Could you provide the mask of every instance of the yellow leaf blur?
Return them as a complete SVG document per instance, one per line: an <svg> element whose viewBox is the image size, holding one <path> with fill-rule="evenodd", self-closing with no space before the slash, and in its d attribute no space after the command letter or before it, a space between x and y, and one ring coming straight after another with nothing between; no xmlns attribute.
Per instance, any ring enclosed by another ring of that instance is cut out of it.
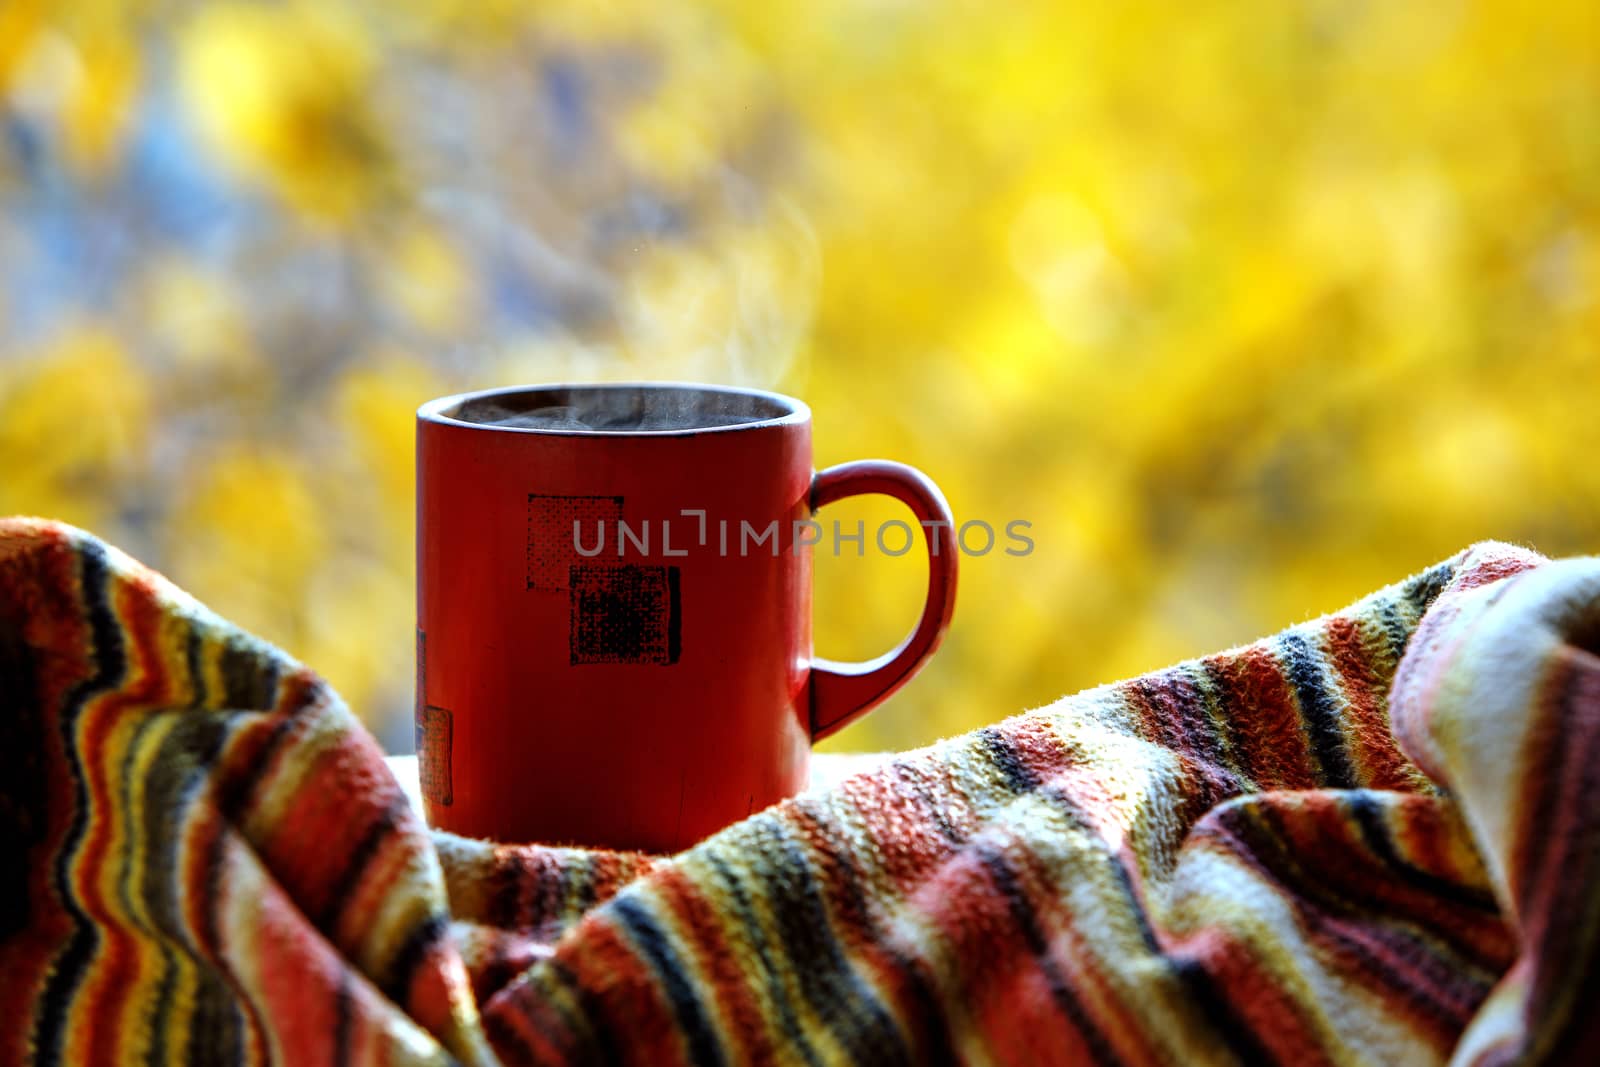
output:
<svg viewBox="0 0 1600 1067"><path fill-rule="evenodd" d="M326 5L221 4L201 8L186 26L181 43L181 72L187 101L209 141L230 164L268 184L298 208L318 217L345 218L357 212L372 193L383 163L381 141L366 95L375 62L362 27L343 18L336 8Z"/></svg>

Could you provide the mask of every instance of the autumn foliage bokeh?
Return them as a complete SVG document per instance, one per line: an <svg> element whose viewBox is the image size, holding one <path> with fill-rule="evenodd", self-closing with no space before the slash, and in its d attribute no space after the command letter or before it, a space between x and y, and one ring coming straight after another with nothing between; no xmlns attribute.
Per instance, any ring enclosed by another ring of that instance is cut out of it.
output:
<svg viewBox="0 0 1600 1067"><path fill-rule="evenodd" d="M100 533L327 675L391 746L406 746L412 679L412 417L420 400L465 388L562 379L691 378L783 388L813 404L821 464L880 454L916 464L941 483L960 519L1031 521L1035 552L965 559L955 628L931 666L887 707L840 737L841 747L904 747L986 722L1074 689L1238 642L1326 609L1488 535L1563 553L1600 551L1600 8L1588 1L1358 4L1337 0L1079 4L830 0L664 4L419 0L201 4L152 0L10 0L0 7L0 511L54 515ZM877 654L909 626L921 594L922 563L869 552L818 561L817 646L834 658ZM892 505L853 504L840 521L894 517Z"/></svg>

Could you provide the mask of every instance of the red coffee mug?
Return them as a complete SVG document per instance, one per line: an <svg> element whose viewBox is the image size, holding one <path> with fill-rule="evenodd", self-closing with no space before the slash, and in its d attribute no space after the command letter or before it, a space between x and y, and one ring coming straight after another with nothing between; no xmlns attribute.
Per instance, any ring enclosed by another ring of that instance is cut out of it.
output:
<svg viewBox="0 0 1600 1067"><path fill-rule="evenodd" d="M418 409L418 665L416 731L427 819L436 827L470 836L673 852L802 789L812 743L858 718L906 682L936 647L953 613L958 558L946 500L926 476L902 464L872 459L813 472L810 411L800 400L756 390L680 384L520 386L446 397ZM811 547L825 531L811 514L833 500L868 492L905 502L923 526L930 562L929 593L920 621L899 648L866 664L842 664L812 658Z"/></svg>

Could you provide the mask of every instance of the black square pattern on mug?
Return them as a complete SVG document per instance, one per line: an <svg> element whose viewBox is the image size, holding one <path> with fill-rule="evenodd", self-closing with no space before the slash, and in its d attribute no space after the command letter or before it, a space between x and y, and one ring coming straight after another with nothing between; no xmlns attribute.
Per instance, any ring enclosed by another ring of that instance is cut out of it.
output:
<svg viewBox="0 0 1600 1067"><path fill-rule="evenodd" d="M669 665L678 662L681 637L679 570L676 566L654 566L619 564L579 564L570 567L570 663L575 664L644 664Z"/></svg>
<svg viewBox="0 0 1600 1067"><path fill-rule="evenodd" d="M578 496L529 493L528 497L526 543L526 588L530 590L556 591L565 588L571 565L579 558L575 539L581 536L585 547L599 543L607 536L618 536L616 528L623 511L623 497L611 495Z"/></svg>

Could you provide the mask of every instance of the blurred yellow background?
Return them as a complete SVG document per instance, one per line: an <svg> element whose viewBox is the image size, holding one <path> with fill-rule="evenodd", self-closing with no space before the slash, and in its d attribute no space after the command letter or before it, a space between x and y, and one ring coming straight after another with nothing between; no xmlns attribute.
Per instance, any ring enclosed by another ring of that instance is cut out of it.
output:
<svg viewBox="0 0 1600 1067"><path fill-rule="evenodd" d="M1600 551L1600 8L1590 0L1358 3L1349 0L941 4L888 0L694 4L331 0L263 4L7 0L0 21L0 511L57 516L106 536L328 676L391 747L408 748L412 669L412 418L420 400L459 389L555 379L690 378L779 387L813 404L820 464L880 454L917 464L943 486L960 520L1031 521L1035 552L965 559L954 631L925 673L833 747L909 747L1108 680L1274 631L1491 535L1560 553ZM817 648L835 658L877 654L908 628L921 597L922 562L869 555L819 561ZM891 506L844 504L837 519L893 517Z"/></svg>

